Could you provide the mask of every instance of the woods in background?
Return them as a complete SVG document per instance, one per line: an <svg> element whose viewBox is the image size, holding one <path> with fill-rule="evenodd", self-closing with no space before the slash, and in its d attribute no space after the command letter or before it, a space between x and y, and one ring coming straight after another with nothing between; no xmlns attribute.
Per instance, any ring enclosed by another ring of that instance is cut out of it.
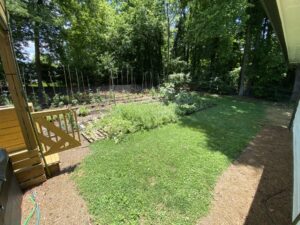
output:
<svg viewBox="0 0 300 225"><path fill-rule="evenodd" d="M291 93L294 81L294 74L288 69L276 35L258 0L130 0L7 0L8 6L11 16L11 24L18 59L25 69L26 75L30 74L38 81L40 101L43 101L42 91L43 87L42 80L49 80L49 71L56 76L56 80L64 81L63 70L64 66L75 68L89 78L92 84L108 83L112 78L123 82L131 78L136 84L143 84L146 80L156 85L167 78L169 74L180 73L190 73L191 81L191 87L196 90L222 94L235 94L251 96L275 100L287 99ZM35 56L31 61L24 51L29 43L33 45Z"/></svg>

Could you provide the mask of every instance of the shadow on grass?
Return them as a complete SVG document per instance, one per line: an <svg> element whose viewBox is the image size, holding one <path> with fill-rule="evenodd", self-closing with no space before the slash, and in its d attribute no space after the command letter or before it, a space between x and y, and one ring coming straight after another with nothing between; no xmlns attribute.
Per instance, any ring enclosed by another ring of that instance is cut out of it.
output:
<svg viewBox="0 0 300 225"><path fill-rule="evenodd" d="M207 141L208 149L212 151L218 151L225 155L231 162L235 160L235 163L263 169L263 173L244 225L254 225L259 224L270 225L291 224L292 194L292 154L291 139L288 130L280 127L271 126L267 126L261 131L263 124L262 110L264 110L264 106L256 102L245 102L239 99L232 99L228 98L217 107L181 119L181 125L204 132L207 136ZM252 139L251 147L243 154L239 156Z"/></svg>
<svg viewBox="0 0 300 225"><path fill-rule="evenodd" d="M240 154L248 144L257 134L261 130L264 118L264 106L260 103L250 102L246 102L242 100L228 97L221 101L217 101L217 106L204 111L201 111L190 116L182 117L179 123L184 127L188 127L205 133L207 137L207 146L210 151L218 151L227 157L231 161L235 161ZM249 162L253 166L258 167L262 166L257 162Z"/></svg>

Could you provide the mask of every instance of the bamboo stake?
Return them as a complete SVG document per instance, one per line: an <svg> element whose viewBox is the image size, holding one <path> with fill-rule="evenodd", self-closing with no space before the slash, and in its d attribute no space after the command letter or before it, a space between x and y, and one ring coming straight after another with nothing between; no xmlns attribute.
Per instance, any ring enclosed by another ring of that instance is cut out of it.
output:
<svg viewBox="0 0 300 225"><path fill-rule="evenodd" d="M32 88L32 92L35 97L35 93L34 88L32 82L32 78L31 74L29 74L31 87Z"/></svg>
<svg viewBox="0 0 300 225"><path fill-rule="evenodd" d="M129 85L129 77L128 79L129 69L127 64L127 75L126 73L127 77L127 85Z"/></svg>
<svg viewBox="0 0 300 225"><path fill-rule="evenodd" d="M142 73L142 91L144 88L144 73Z"/></svg>
<svg viewBox="0 0 300 225"><path fill-rule="evenodd" d="M72 79L70 71L70 68L68 64L68 71L70 83L71 95L73 99L74 97L74 96L72 84Z"/></svg>
<svg viewBox="0 0 300 225"><path fill-rule="evenodd" d="M64 77L65 81L66 93L68 97L68 103L70 103L70 97L68 89L67 78L64 64L63 66Z"/></svg>
<svg viewBox="0 0 300 225"><path fill-rule="evenodd" d="M88 75L87 77L88 87L88 92L90 92L91 88L90 90L90 85Z"/></svg>
<svg viewBox="0 0 300 225"><path fill-rule="evenodd" d="M83 74L81 70L81 76L83 88L84 93L86 94L86 92L84 83Z"/></svg>
<svg viewBox="0 0 300 225"><path fill-rule="evenodd" d="M54 94L55 96L56 94L55 85L54 84L51 73L50 72L49 70L48 73L50 78L50 82L51 81Z"/></svg>
<svg viewBox="0 0 300 225"><path fill-rule="evenodd" d="M131 68L131 88L135 87L134 86L133 79L133 68Z"/></svg>
<svg viewBox="0 0 300 225"><path fill-rule="evenodd" d="M153 74L154 73L150 72L151 86L152 89L153 87Z"/></svg>
<svg viewBox="0 0 300 225"><path fill-rule="evenodd" d="M23 84L25 95L26 99L27 97L27 90L26 85L25 74L23 66L22 69L22 74L23 80Z"/></svg>
<svg viewBox="0 0 300 225"><path fill-rule="evenodd" d="M77 80L77 89L78 87L77 92L80 92L80 89L79 78L77 70L77 68L75 68Z"/></svg>

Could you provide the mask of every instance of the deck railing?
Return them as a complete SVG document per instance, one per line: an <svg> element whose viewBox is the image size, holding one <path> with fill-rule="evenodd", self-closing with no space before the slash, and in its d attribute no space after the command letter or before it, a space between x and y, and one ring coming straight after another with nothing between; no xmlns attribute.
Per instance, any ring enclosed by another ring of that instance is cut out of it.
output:
<svg viewBox="0 0 300 225"><path fill-rule="evenodd" d="M80 146L80 133L78 125L76 112L71 109L63 109L59 110L52 110L32 113L32 115L37 133L38 138L43 148L43 152L45 156L57 153L74 148Z"/></svg>

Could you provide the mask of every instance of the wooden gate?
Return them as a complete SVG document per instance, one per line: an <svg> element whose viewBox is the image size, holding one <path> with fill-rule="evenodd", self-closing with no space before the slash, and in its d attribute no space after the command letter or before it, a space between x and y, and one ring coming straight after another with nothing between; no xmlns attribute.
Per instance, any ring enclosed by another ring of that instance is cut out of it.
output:
<svg viewBox="0 0 300 225"><path fill-rule="evenodd" d="M42 145L44 155L46 156L57 153L77 147L81 145L80 140L80 134L78 125L77 120L76 112L70 109L63 109L61 110L53 110L49 111L37 112L32 113L32 116L39 140Z"/></svg>

